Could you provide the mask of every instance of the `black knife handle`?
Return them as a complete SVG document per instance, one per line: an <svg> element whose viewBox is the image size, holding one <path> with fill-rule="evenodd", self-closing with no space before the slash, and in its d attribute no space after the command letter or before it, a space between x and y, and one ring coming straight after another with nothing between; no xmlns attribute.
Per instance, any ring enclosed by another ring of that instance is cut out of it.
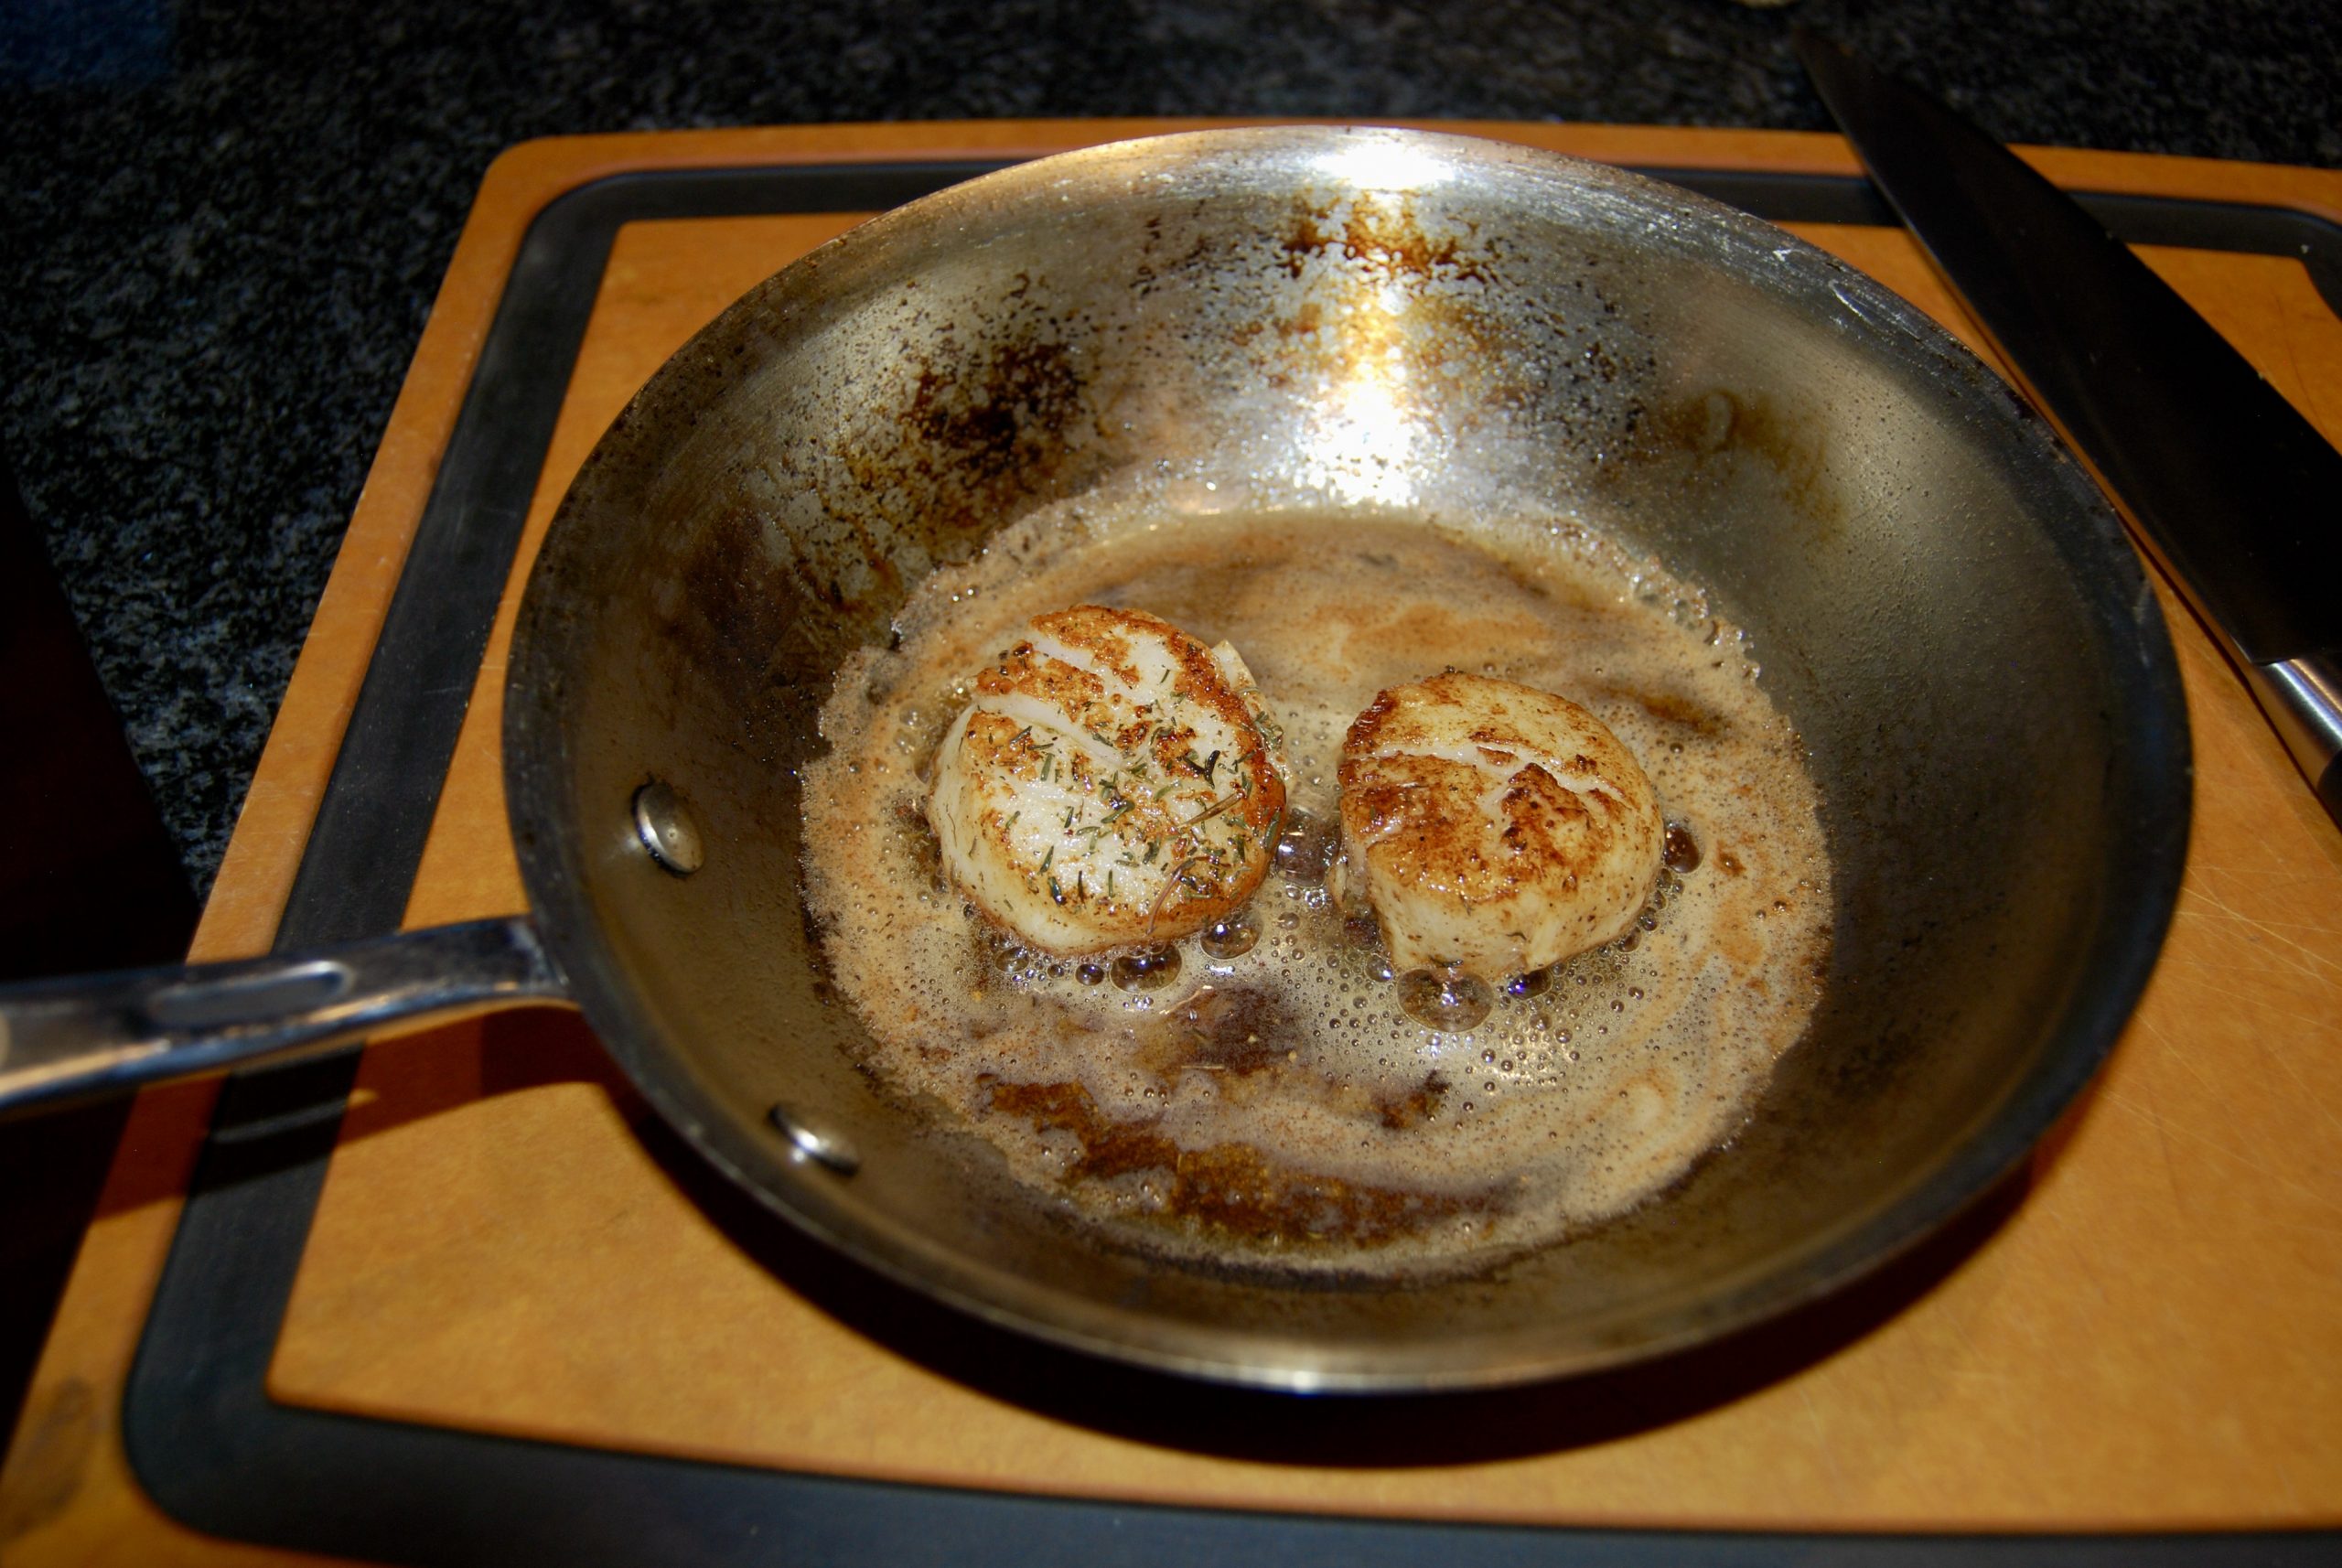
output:
<svg viewBox="0 0 2342 1568"><path fill-rule="evenodd" d="M1944 103L1810 34L1799 34L1799 57L1871 175L2025 386L2052 414L2126 507L2178 587L2244 661L2261 665L2342 650L2342 601L2330 589L2342 574L2342 455L2184 299L2063 191Z"/></svg>

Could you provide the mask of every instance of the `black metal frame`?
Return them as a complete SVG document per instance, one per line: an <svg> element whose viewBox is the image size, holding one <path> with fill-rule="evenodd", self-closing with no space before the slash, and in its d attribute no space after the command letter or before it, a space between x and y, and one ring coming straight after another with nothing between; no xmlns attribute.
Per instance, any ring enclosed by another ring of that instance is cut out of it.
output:
<svg viewBox="0 0 2342 1568"><path fill-rule="evenodd" d="M358 1062L356 1051L234 1077L222 1090L125 1391L122 1430L134 1473L165 1511L199 1530L284 1548L410 1564L822 1562L854 1557L897 1563L1106 1564L1263 1560L1335 1563L2286 1563L2332 1561L2342 1536L2328 1531L2095 1537L1745 1533L1483 1527L1137 1506L855 1480L603 1450L320 1412L272 1401L264 1383ZM276 936L280 951L383 933L398 927L614 236L621 223L643 220L883 209L1000 166L971 161L639 172L605 178L552 201L532 221L510 275L382 628ZM2100 194L2082 200L2125 240L2286 255L2304 261L2330 308L2342 316L2342 228L2294 209ZM1892 212L1865 180L1836 177L1668 168L1645 170L1775 220L1891 225Z"/></svg>

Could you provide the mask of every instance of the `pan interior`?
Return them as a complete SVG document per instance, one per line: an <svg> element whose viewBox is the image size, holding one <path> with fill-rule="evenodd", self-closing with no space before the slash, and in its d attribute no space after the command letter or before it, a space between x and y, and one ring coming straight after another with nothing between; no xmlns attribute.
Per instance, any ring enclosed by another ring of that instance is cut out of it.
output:
<svg viewBox="0 0 2342 1568"><path fill-rule="evenodd" d="M2186 821L2185 731L2167 639L2138 564L2102 501L1987 371L1876 285L1769 227L1632 176L1496 145L1406 133L1290 130L1166 137L1045 160L961 187L868 224L764 284L680 352L611 429L564 502L524 605L508 703L508 768L517 842L546 932L598 1031L660 1108L712 1158L792 1218L867 1261L991 1316L1108 1353L1228 1380L1295 1387L1432 1387L1502 1381L1605 1365L1708 1337L1823 1290L1935 1224L2017 1159L2089 1075L2141 985L2173 897ZM884 642L908 591L1037 509L1139 496L1170 525L1199 510L1431 518L1500 509L1582 516L1704 589L1755 640L1771 697L1799 729L1823 800L1837 908L1824 1001L1739 1138L1663 1197L1589 1234L1475 1275L1381 1289L1155 1261L1090 1236L864 1072L861 1026L825 977L798 891L802 830L796 772L822 746L813 719L848 654ZM630 802L654 779L681 795L707 845L704 868L678 878L639 852ZM860 1168L841 1176L774 1129L772 1107L852 1143Z"/></svg>

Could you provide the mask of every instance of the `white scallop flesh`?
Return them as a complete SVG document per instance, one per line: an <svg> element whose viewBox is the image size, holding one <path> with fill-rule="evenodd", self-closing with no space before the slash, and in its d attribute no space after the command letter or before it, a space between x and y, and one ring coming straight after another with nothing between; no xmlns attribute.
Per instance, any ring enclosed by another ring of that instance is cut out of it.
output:
<svg viewBox="0 0 2342 1568"><path fill-rule="evenodd" d="M974 700L949 728L940 746L927 811L949 878L988 919L1025 943L1057 955L1076 955L1168 941L1230 914L1249 898L1265 874L1285 803L1276 730L1250 671L1230 644L1209 648L1166 622L1140 611L1084 605L1034 618L1024 638L976 677Z"/></svg>
<svg viewBox="0 0 2342 1568"><path fill-rule="evenodd" d="M1653 788L1634 757L1596 717L1564 697L1492 677L1449 673L1381 692L1348 732L1339 772L1343 852L1337 888L1344 898L1370 906L1395 969L1454 967L1493 982L1538 969L1617 939L1633 926L1653 891L1663 849L1664 822Z"/></svg>

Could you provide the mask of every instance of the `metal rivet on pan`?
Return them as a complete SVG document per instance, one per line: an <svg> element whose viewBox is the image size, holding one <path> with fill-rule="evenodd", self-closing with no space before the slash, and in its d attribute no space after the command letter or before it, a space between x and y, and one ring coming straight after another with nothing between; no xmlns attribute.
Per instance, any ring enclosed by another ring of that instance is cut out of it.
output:
<svg viewBox="0 0 2342 1568"><path fill-rule="evenodd" d="M804 1156L841 1175L852 1176L859 1169L860 1155L850 1142L839 1134L821 1129L784 1105L777 1102L768 1112L769 1120Z"/></svg>
<svg viewBox="0 0 2342 1568"><path fill-rule="evenodd" d="M632 802L637 834L656 863L673 875L687 876L701 868L704 860L704 842L699 831L680 796L667 784L654 779L639 789Z"/></svg>

